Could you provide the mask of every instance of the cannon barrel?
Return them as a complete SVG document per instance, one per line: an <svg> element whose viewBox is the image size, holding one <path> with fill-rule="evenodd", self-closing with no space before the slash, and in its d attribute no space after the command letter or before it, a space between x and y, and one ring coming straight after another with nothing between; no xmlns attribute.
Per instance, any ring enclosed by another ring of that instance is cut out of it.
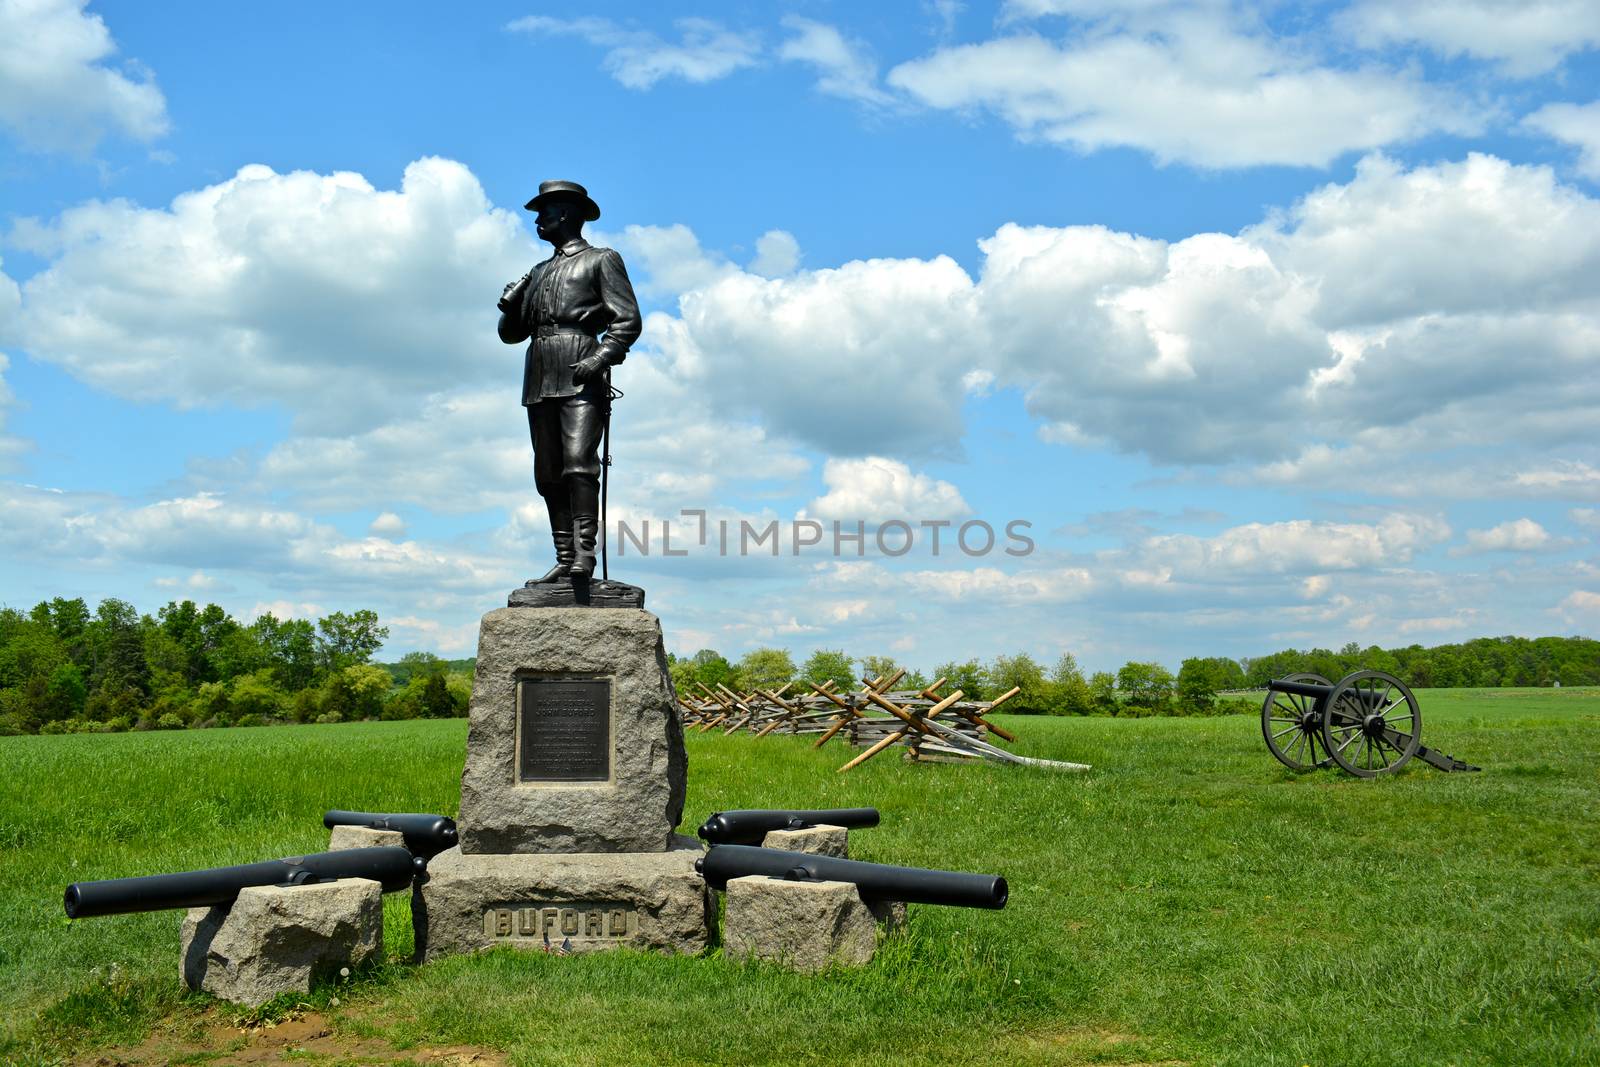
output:
<svg viewBox="0 0 1600 1067"><path fill-rule="evenodd" d="M429 858L454 846L458 839L456 824L452 819L439 815L419 813L379 813L339 810L329 810L323 815L324 826L330 830L337 826L357 826L380 830L398 831L404 836L406 847L413 853L424 858Z"/></svg>
<svg viewBox="0 0 1600 1067"><path fill-rule="evenodd" d="M715 845L696 862L696 869L712 887L724 891L730 878L757 875L791 880L848 882L855 885L863 901L889 901L996 909L1004 908L1008 898L1008 885L1002 876L893 866L783 850L729 844Z"/></svg>
<svg viewBox="0 0 1600 1067"><path fill-rule="evenodd" d="M178 873L73 883L65 889L64 908L69 919L125 913L231 904L242 889L255 886L287 886L331 881L342 878L363 878L381 882L385 893L409 887L422 862L403 847L376 847L332 851L248 864Z"/></svg>
<svg viewBox="0 0 1600 1067"><path fill-rule="evenodd" d="M699 837L713 844L732 844L757 845L769 831L797 829L820 825L860 828L877 826L881 818L876 808L801 810L779 809L748 809L714 813L698 830Z"/></svg>
<svg viewBox="0 0 1600 1067"><path fill-rule="evenodd" d="M1289 681L1285 679L1276 679L1268 682L1267 689L1271 691L1306 697L1317 700L1324 700L1334 692L1336 685L1323 685L1314 683ZM1365 690L1352 688L1345 691L1349 694L1358 697L1372 707L1384 703L1384 695L1375 690Z"/></svg>

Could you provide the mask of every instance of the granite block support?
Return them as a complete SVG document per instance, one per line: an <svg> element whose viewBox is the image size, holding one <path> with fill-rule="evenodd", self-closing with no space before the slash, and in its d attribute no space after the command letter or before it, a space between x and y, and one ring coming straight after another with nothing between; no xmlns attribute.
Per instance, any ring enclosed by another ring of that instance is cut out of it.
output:
<svg viewBox="0 0 1600 1067"><path fill-rule="evenodd" d="M407 847L402 833L394 830L385 830L354 826L335 826L330 831L328 851L369 847Z"/></svg>
<svg viewBox="0 0 1600 1067"><path fill-rule="evenodd" d="M819 825L800 829L769 831L762 842L762 847L842 858L848 858L848 828L828 825Z"/></svg>
<svg viewBox="0 0 1600 1067"><path fill-rule="evenodd" d="M482 617L458 826L462 854L666 852L683 808L687 759L658 619L641 609L519 608L493 610Z"/></svg>
<svg viewBox="0 0 1600 1067"><path fill-rule="evenodd" d="M873 959L877 942L877 925L872 910L863 903L853 883L794 881L757 876L730 879L727 884L723 936L724 955L733 960L758 959L771 961L804 973L816 973L832 965L861 966Z"/></svg>
<svg viewBox="0 0 1600 1067"><path fill-rule="evenodd" d="M331 882L289 887L269 886L243 888L233 905L190 909L183 922L180 937L180 976L188 988L205 990L224 1000L255 1006L286 992L308 992L315 978L366 962L382 950L382 886L368 879L342 879Z"/></svg>

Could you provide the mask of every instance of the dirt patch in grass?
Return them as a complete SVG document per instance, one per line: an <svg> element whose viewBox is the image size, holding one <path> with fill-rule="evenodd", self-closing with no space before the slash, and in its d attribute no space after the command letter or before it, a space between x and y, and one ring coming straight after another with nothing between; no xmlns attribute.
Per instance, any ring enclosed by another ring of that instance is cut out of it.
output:
<svg viewBox="0 0 1600 1067"><path fill-rule="evenodd" d="M497 1051L461 1045L400 1049L380 1039L339 1032L328 1015L318 1012L296 1012L280 1021L238 1026L213 1010L183 1026L156 1032L135 1048L105 1049L73 1061L74 1067L153 1067L168 1064L236 1065L244 1067L267 1064L426 1064L441 1067L504 1067L510 1062Z"/></svg>

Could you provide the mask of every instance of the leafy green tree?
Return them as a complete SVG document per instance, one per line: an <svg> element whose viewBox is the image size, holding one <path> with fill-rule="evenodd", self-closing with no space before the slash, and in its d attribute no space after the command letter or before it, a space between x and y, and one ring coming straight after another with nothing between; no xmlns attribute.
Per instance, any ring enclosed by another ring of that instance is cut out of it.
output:
<svg viewBox="0 0 1600 1067"><path fill-rule="evenodd" d="M453 672L446 677L446 682L453 704L453 715L459 718L468 716L470 711L470 701L472 690L472 674L468 672Z"/></svg>
<svg viewBox="0 0 1600 1067"><path fill-rule="evenodd" d="M669 673L672 679L675 692L681 697L700 696L694 684L695 678L695 666L691 659L669 657Z"/></svg>
<svg viewBox="0 0 1600 1067"><path fill-rule="evenodd" d="M792 681L798 672L788 651L774 648L754 649L743 657L737 667L737 673L745 689L762 689L772 692Z"/></svg>
<svg viewBox="0 0 1600 1067"><path fill-rule="evenodd" d="M319 652L315 629L309 621L301 619L279 621L270 613L265 613L252 623L251 628L267 655L267 661L279 685L291 693L305 690L315 682Z"/></svg>
<svg viewBox="0 0 1600 1067"><path fill-rule="evenodd" d="M421 707L423 718L450 718L456 714L456 706L444 675L440 672L426 675L423 682L423 689L421 697Z"/></svg>
<svg viewBox="0 0 1600 1067"><path fill-rule="evenodd" d="M901 668L893 658L884 656L866 656L861 659L862 676L867 679L879 679L894 676ZM895 683L894 688L904 688L903 680Z"/></svg>
<svg viewBox="0 0 1600 1067"><path fill-rule="evenodd" d="M47 627L55 636L68 656L86 673L93 672L92 651L89 645L89 626L92 616L84 600L77 598L70 599L56 597L47 602L41 602L33 608L30 617L35 623Z"/></svg>
<svg viewBox="0 0 1600 1067"><path fill-rule="evenodd" d="M1092 713L1098 715L1116 716L1120 713L1122 706L1118 696L1116 679L1110 672L1094 672L1088 681Z"/></svg>
<svg viewBox="0 0 1600 1067"><path fill-rule="evenodd" d="M934 673L936 679L940 677L947 679L947 683L940 691L947 693L959 689L963 691L966 699L985 700L990 698L991 692L987 685L985 669L975 658L962 663L948 662L935 666Z"/></svg>
<svg viewBox="0 0 1600 1067"><path fill-rule="evenodd" d="M270 668L264 667L251 673L239 676L233 679L229 689L229 701L234 712L241 718L248 715L264 720L276 719L284 714L288 706L288 695L276 683L275 677Z"/></svg>
<svg viewBox="0 0 1600 1067"><path fill-rule="evenodd" d="M1172 674L1160 665L1152 662L1128 662L1117 673L1117 687L1121 691L1128 706L1148 715L1162 714L1169 709L1176 682Z"/></svg>
<svg viewBox="0 0 1600 1067"><path fill-rule="evenodd" d="M1089 685L1071 652L1062 652L1050 674L1051 697L1048 711L1053 714L1066 715L1087 715L1093 710L1092 697Z"/></svg>
<svg viewBox="0 0 1600 1067"><path fill-rule="evenodd" d="M733 688L736 681L733 667L720 653L710 649L701 649L692 659L693 670L691 680L715 691L718 684L723 684Z"/></svg>
<svg viewBox="0 0 1600 1067"><path fill-rule="evenodd" d="M379 718L383 709L383 699L390 689L392 681L387 671L371 664L357 663L329 673L322 684L319 721L354 721L367 718Z"/></svg>
<svg viewBox="0 0 1600 1067"><path fill-rule="evenodd" d="M43 718L49 721L83 717L88 691L81 671L75 663L63 662L52 671L46 686Z"/></svg>
<svg viewBox="0 0 1600 1067"><path fill-rule="evenodd" d="M208 658L218 679L227 681L259 670L268 666L270 661L269 652L251 629L240 626L230 618L227 626L216 635L214 646L208 651Z"/></svg>
<svg viewBox="0 0 1600 1067"><path fill-rule="evenodd" d="M192 600L170 602L158 611L159 628L182 650L187 681L191 685L224 679L231 676L228 670L253 669L260 654L247 644L233 642L229 653L224 653L223 649L240 628L219 606L210 603L200 610Z"/></svg>
<svg viewBox="0 0 1600 1067"><path fill-rule="evenodd" d="M443 676L447 670L446 662L434 654L424 651L414 651L403 654L398 662L390 668L397 684L406 685L414 678L419 677L425 679L434 675Z"/></svg>
<svg viewBox="0 0 1600 1067"><path fill-rule="evenodd" d="M361 609L351 613L335 612L318 620L318 649L321 665L331 671L339 671L355 665L367 663L388 636L388 628L380 625L377 613L369 609Z"/></svg>
<svg viewBox="0 0 1600 1067"><path fill-rule="evenodd" d="M104 693L109 701L117 702L120 694L132 693L137 697L147 697L150 692L150 669L145 657L145 629L152 622L141 618L131 604L115 598L106 598L97 606L94 619L86 629L87 639L94 648L94 673L89 680L91 691Z"/></svg>
<svg viewBox="0 0 1600 1067"><path fill-rule="evenodd" d="M856 688L855 676L852 669L853 660L841 650L818 649L813 652L802 667L800 672L802 680L810 684L823 685L829 681L834 681L836 689L848 691Z"/></svg>
<svg viewBox="0 0 1600 1067"><path fill-rule="evenodd" d="M1218 672L1211 660L1200 658L1189 658L1182 662L1177 678L1178 709L1184 714L1205 715L1213 711L1216 704Z"/></svg>
<svg viewBox="0 0 1600 1067"><path fill-rule="evenodd" d="M234 718L234 710L231 702L228 685L223 682L205 682L200 684L184 718L187 723L210 723L223 726L230 725Z"/></svg>
<svg viewBox="0 0 1600 1067"><path fill-rule="evenodd" d="M1015 688L1022 690L1003 706L1007 712L1019 714L1047 712L1052 700L1043 667L1026 652L1020 652L1014 656L998 656L985 672L986 687L994 700Z"/></svg>

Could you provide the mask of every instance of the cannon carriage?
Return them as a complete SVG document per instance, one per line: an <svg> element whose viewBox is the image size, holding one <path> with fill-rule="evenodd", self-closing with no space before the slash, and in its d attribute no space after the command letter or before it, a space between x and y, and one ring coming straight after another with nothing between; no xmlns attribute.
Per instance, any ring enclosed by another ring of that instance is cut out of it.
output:
<svg viewBox="0 0 1600 1067"><path fill-rule="evenodd" d="M1476 771L1481 769L1420 744L1422 714L1413 692L1396 677L1373 669L1349 673L1336 684L1317 674L1297 673L1269 682L1261 716L1262 734L1270 751L1282 764L1299 771L1336 765L1351 774L1369 778L1395 772L1415 757L1442 771Z"/></svg>

